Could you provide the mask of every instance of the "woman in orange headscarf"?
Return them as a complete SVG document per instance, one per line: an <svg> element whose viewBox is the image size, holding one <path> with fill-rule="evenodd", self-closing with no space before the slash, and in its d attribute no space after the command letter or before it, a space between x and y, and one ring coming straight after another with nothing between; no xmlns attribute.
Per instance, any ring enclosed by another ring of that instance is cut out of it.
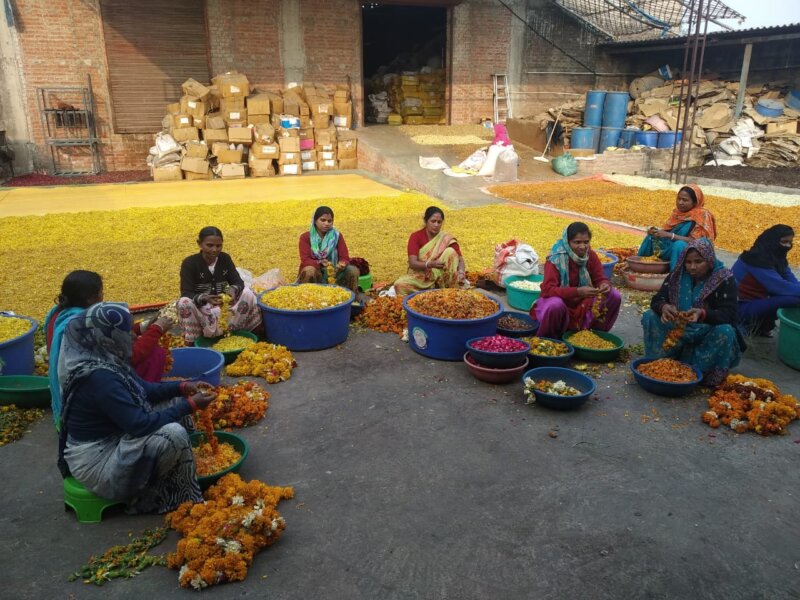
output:
<svg viewBox="0 0 800 600"><path fill-rule="evenodd" d="M638 256L646 256L657 255L661 260L670 261L670 270L674 268L681 253L691 241L701 238L707 238L713 243L716 237L716 229L714 215L704 207L704 195L698 185L690 184L679 189L676 199L676 206L663 228L650 227L647 235L638 251Z"/></svg>

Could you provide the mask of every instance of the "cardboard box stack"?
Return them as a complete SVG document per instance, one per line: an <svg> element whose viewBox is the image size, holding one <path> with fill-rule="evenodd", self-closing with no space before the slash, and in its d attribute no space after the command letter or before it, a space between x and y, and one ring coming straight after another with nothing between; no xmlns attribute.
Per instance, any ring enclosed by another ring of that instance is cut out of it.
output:
<svg viewBox="0 0 800 600"><path fill-rule="evenodd" d="M182 95L179 102L168 105L161 132L156 137L156 145L151 149L148 161L155 181L193 179L263 177L276 175L299 175L304 171L335 170L344 159L344 168L356 168L356 137L349 129L352 125L352 104L348 86L336 86L333 97L322 87L309 83L302 86L292 85L280 92L256 89L251 92L251 84L244 74L233 71L215 76L209 86L191 79L182 84ZM339 131L346 134L343 156L339 156L337 140Z"/></svg>
<svg viewBox="0 0 800 600"><path fill-rule="evenodd" d="M418 71L405 71L399 74L386 74L373 78L370 82L371 93L369 97L369 116L372 121L393 124L446 124L445 107L445 70L424 67ZM387 102L391 112L387 112Z"/></svg>

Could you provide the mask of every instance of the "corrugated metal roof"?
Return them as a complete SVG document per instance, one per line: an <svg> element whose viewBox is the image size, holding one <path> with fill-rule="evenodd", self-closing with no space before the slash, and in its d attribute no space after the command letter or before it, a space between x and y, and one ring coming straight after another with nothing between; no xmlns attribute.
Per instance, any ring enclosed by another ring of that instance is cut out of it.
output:
<svg viewBox="0 0 800 600"><path fill-rule="evenodd" d="M764 26L728 31L721 31L709 32L707 36L708 40L719 39L732 39L741 38L778 36L788 33L800 32L800 23L793 23L791 24L772 26ZM607 47L618 47L638 45L654 46L667 45L671 45L677 42L685 41L687 36L673 36L675 37L629 40L630 41L608 42L599 45Z"/></svg>

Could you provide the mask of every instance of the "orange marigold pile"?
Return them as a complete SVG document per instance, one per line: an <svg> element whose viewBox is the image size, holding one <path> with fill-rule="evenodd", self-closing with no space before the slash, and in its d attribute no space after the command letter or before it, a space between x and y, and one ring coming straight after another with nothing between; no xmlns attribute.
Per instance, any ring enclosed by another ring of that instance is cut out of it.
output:
<svg viewBox="0 0 800 600"><path fill-rule="evenodd" d="M269 393L254 382L248 381L229 386L217 386L216 391L216 399L202 412L207 413L215 429L241 428L255 424L264 417L269 405Z"/></svg>
<svg viewBox="0 0 800 600"><path fill-rule="evenodd" d="M182 535L175 552L168 555L167 560L169 568L179 569L179 582L182 587L200 589L221 583L244 580L256 553L277 541L285 528L285 521L277 511L279 501L295 496L292 487L273 487L256 480L245 482L236 474L231 473L223 477L203 494L206 502L202 504L184 503L165 517L166 524Z"/></svg>
<svg viewBox="0 0 800 600"><path fill-rule="evenodd" d="M357 323L365 327L381 332L391 332L400 335L406 326L406 314L402 304L402 298L385 296L377 298L373 301L366 305L362 313L357 316Z"/></svg>
<svg viewBox="0 0 800 600"><path fill-rule="evenodd" d="M781 394L780 390L770 379L750 378L740 375L729 375L721 385L716 389L708 400L709 408L702 416L702 421L716 429L721 423L739 433L751 430L761 435L780 434L787 434L787 426L791 421L800 417L800 405L793 396Z"/></svg>

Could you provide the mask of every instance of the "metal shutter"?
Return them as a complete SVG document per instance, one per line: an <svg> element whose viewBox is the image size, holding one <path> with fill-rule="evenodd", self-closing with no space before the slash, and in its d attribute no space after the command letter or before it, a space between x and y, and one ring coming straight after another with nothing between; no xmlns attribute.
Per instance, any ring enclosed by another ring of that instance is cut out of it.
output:
<svg viewBox="0 0 800 600"><path fill-rule="evenodd" d="M160 130L167 104L177 101L181 96L180 84L190 77L204 83L209 80L209 63L204 0L101 0L101 7L108 67L110 92L116 133L152 133Z"/></svg>

